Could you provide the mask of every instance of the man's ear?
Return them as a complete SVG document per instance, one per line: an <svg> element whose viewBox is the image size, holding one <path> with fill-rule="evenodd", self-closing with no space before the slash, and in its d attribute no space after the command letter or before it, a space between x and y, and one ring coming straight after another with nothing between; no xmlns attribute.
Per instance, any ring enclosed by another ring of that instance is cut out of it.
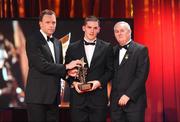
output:
<svg viewBox="0 0 180 122"><path fill-rule="evenodd" d="M39 23L40 29L42 25L42 22L40 20Z"/></svg>
<svg viewBox="0 0 180 122"><path fill-rule="evenodd" d="M85 26L82 26L82 30L85 31Z"/></svg>
<svg viewBox="0 0 180 122"><path fill-rule="evenodd" d="M99 26L98 33L99 33L101 28Z"/></svg>

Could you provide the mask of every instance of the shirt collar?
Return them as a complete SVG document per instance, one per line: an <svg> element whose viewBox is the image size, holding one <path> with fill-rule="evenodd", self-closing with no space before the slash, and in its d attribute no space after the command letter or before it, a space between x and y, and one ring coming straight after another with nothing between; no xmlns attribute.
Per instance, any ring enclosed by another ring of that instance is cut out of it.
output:
<svg viewBox="0 0 180 122"><path fill-rule="evenodd" d="M131 38L126 44L126 45L130 43L132 40Z"/></svg>
<svg viewBox="0 0 180 122"><path fill-rule="evenodd" d="M89 40L84 37L84 39L85 41L90 43L95 42L96 42L96 38L93 40Z"/></svg>
<svg viewBox="0 0 180 122"><path fill-rule="evenodd" d="M41 28L40 31L41 33L45 39L46 40L47 40L47 36L42 30ZM51 34L50 38L54 37L52 36Z"/></svg>

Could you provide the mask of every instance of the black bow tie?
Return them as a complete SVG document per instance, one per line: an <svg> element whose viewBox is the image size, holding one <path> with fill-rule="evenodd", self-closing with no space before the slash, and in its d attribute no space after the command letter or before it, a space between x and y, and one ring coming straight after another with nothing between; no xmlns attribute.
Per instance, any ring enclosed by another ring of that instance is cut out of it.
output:
<svg viewBox="0 0 180 122"><path fill-rule="evenodd" d="M49 41L54 42L54 38L52 36L51 39L48 35L47 37L47 41Z"/></svg>
<svg viewBox="0 0 180 122"><path fill-rule="evenodd" d="M127 50L129 46L129 44L123 46L119 45L120 50L121 49L123 48Z"/></svg>
<svg viewBox="0 0 180 122"><path fill-rule="evenodd" d="M90 42L84 41L84 44L87 45L95 45L95 42Z"/></svg>

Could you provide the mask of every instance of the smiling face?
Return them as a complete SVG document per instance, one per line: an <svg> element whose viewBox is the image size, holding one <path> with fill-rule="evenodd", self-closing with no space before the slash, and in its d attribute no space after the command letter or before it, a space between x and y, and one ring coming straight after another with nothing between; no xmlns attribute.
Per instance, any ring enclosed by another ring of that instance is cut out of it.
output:
<svg viewBox="0 0 180 122"><path fill-rule="evenodd" d="M47 36L51 36L55 31L56 27L56 16L54 14L50 15L45 14L42 18L43 19L39 21L39 23L41 30L45 33L46 33Z"/></svg>
<svg viewBox="0 0 180 122"><path fill-rule="evenodd" d="M129 24L125 22L119 22L115 24L114 29L114 34L116 39L121 46L125 45L130 39L131 37L131 30Z"/></svg>

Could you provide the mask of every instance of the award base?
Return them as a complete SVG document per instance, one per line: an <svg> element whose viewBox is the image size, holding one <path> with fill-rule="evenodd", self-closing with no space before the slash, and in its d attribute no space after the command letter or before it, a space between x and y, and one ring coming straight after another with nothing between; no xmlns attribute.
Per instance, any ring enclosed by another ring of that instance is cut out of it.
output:
<svg viewBox="0 0 180 122"><path fill-rule="evenodd" d="M85 84L81 84L78 86L79 90L84 91L90 90L91 89L93 84L91 83L83 83Z"/></svg>

